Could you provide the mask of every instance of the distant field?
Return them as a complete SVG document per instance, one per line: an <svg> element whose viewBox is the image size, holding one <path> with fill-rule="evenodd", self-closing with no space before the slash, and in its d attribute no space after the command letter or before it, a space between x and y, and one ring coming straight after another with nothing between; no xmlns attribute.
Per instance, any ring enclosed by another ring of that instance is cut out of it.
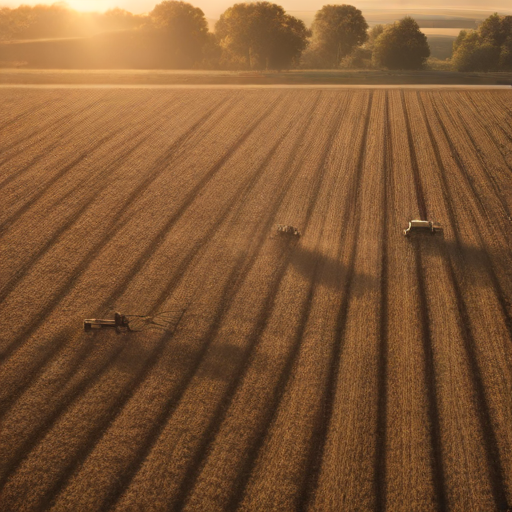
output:
<svg viewBox="0 0 512 512"><path fill-rule="evenodd" d="M494 10L448 9L375 9L361 7L361 10L366 20L371 27L377 24L387 24L392 23L406 16L411 16L419 23L420 27L455 28L476 28L476 25L495 12ZM316 11L290 11L290 14L301 19L309 26L313 22ZM500 14L511 14L508 12L506 13L500 12Z"/></svg>
<svg viewBox="0 0 512 512"><path fill-rule="evenodd" d="M344 510L505 510L512 501L512 98L509 91L293 90L1 90L0 210L0 317L3 325L0 346L0 510ZM173 330L118 334L114 331L84 333L83 318L113 318L114 311L145 315L168 311ZM411 218L435 219L444 225L444 235L405 238L401 232ZM303 232L300 239L279 238L276 224L291 224Z"/></svg>
<svg viewBox="0 0 512 512"><path fill-rule="evenodd" d="M454 28L421 28L421 32L428 36L437 36L449 38L453 41L459 34L462 29Z"/></svg>
<svg viewBox="0 0 512 512"><path fill-rule="evenodd" d="M443 60L451 59L453 54L453 43L455 40L455 36L435 33L441 29L421 29L426 34L431 53L431 57ZM460 30L456 29L456 33L458 34ZM446 31L450 31L452 29L446 29Z"/></svg>

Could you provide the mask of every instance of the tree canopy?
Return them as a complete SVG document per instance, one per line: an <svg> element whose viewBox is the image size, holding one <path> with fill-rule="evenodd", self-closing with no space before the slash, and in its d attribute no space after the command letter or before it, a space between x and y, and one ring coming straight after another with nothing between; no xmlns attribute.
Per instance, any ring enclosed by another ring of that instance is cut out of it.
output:
<svg viewBox="0 0 512 512"><path fill-rule="evenodd" d="M281 6L268 2L257 2L235 4L224 12L215 26L215 33L223 49L237 57L244 60L249 68L264 69L264 68L281 69L289 67L294 60L298 58L306 47L309 33L303 22L287 14Z"/></svg>
<svg viewBox="0 0 512 512"><path fill-rule="evenodd" d="M368 36L367 33L368 25L361 11L350 5L324 5L316 14L312 25L313 39L313 44L316 52L321 55L327 66L332 67L337 67L342 59L367 40Z"/></svg>
<svg viewBox="0 0 512 512"><path fill-rule="evenodd" d="M150 30L161 45L162 50L166 55L166 59L170 67L190 67L201 60L204 48L208 41L208 25L202 10L186 2L173 0L166 0L157 5L150 14Z"/></svg>
<svg viewBox="0 0 512 512"><path fill-rule="evenodd" d="M458 71L512 71L512 16L501 16L496 13L485 20L476 31L461 31L453 46L453 62Z"/></svg>
<svg viewBox="0 0 512 512"><path fill-rule="evenodd" d="M404 17L403 19L387 26L374 42L373 55L373 60L376 65L392 69L421 69L430 55L430 49L425 35L421 32L417 23L412 17Z"/></svg>

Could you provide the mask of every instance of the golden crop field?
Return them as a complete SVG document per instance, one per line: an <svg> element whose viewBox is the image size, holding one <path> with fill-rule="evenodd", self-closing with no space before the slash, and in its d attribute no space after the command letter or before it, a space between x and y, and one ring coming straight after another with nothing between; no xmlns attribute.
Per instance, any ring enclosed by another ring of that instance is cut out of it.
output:
<svg viewBox="0 0 512 512"><path fill-rule="evenodd" d="M254 90L60 89L0 89L0 324L0 511L250 510L309 511L497 511L512 505L512 93L504 90L268 89ZM153 316L166 311L169 329L83 331L84 318L114 318L114 312ZM402 230L416 217L441 222L444 234L403 237ZM299 228L301 238L278 236L277 223Z"/></svg>

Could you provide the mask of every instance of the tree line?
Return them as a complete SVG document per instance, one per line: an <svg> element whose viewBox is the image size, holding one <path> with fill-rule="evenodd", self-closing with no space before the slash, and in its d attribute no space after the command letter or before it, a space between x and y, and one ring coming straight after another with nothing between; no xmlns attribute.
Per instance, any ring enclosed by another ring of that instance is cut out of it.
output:
<svg viewBox="0 0 512 512"><path fill-rule="evenodd" d="M52 5L38 5L34 6L22 5L16 8L0 8L0 40L20 39L25 40L48 38L83 37L107 31L126 30L140 28L145 23L145 16L133 14L125 10L117 8L108 10L103 13L83 13L75 11L62 4L54 4Z"/></svg>
<svg viewBox="0 0 512 512"><path fill-rule="evenodd" d="M151 64L168 68L192 68L247 69L251 70L299 68L328 68L370 66L394 69L420 69L431 53L426 38L413 18L407 17L390 25L378 25L370 29L361 11L350 5L325 5L316 13L311 28L306 27L303 21L287 14L281 6L267 1L234 4L221 15L212 34L202 10L184 1L168 0L160 3L146 16L139 16L117 9L96 16L95 23L116 31L112 38L117 46L139 54L152 55ZM0 9L0 39L26 39L80 35L77 24L91 20L60 5ZM107 37L104 44L110 44Z"/></svg>
<svg viewBox="0 0 512 512"><path fill-rule="evenodd" d="M462 30L454 43L452 60L455 67L460 71L512 71L512 16L501 16L496 13L489 17L475 30Z"/></svg>

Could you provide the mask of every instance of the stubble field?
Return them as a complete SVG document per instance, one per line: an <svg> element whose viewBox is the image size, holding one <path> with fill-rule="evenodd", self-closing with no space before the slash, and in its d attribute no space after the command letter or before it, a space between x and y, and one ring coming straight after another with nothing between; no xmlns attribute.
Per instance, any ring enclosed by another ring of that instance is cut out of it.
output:
<svg viewBox="0 0 512 512"><path fill-rule="evenodd" d="M512 95L509 91L349 90L38 90L0 90L0 136L0 246L0 507L1 511L248 510L419 510L496 511L512 503ZM113 312L151 315L170 310L172 330L117 334L114 330L85 333L82 328L83 318L113 318ZM444 225L444 235L406 238L400 233L411 218L435 219ZM277 223L295 225L303 234L298 241L274 236Z"/></svg>

